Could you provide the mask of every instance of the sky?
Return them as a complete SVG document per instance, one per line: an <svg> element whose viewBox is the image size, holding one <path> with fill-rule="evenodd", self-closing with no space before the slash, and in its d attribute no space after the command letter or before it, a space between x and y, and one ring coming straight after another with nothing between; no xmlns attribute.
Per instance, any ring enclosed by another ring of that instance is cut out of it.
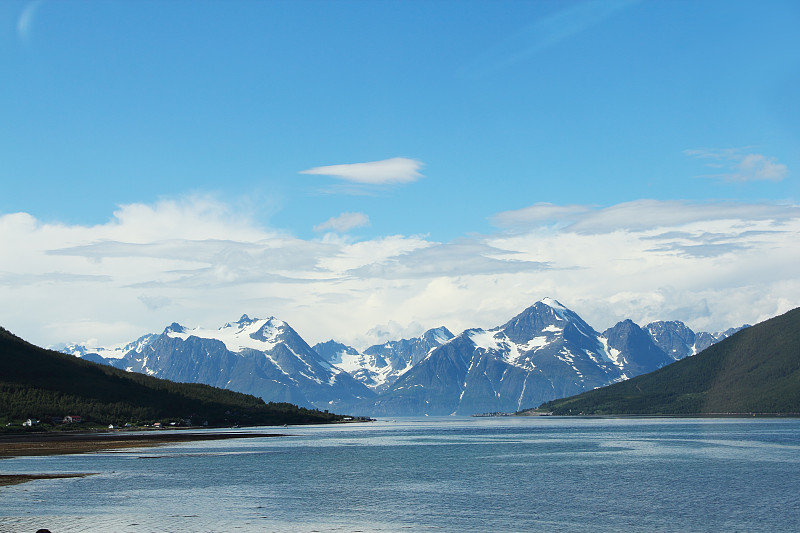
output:
<svg viewBox="0 0 800 533"><path fill-rule="evenodd" d="M793 1L335 1L9 1L0 4L0 326L40 346L77 342L106 346L129 341L177 322L189 327L218 327L243 315L284 319L311 344L333 339L361 348L444 325L456 334L466 328L499 326L541 298L556 298L600 331L627 317L642 325L655 320L680 320L696 331L716 331L769 318L800 305L800 3Z"/></svg>

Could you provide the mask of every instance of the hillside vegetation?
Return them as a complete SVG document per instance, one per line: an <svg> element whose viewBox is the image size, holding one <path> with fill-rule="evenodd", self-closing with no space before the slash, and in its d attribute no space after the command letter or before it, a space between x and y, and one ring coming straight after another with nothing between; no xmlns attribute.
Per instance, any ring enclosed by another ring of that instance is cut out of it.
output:
<svg viewBox="0 0 800 533"><path fill-rule="evenodd" d="M109 424L168 422L184 423L189 419L196 425L262 425L320 423L342 420L342 416L295 406L287 403L266 403L257 397L199 384L177 383L125 371L79 359L73 356L37 347L0 328L0 419L17 421L32 418L46 422L69 415L79 415L84 423Z"/></svg>
<svg viewBox="0 0 800 533"><path fill-rule="evenodd" d="M567 398L544 403L537 410L551 412L556 415L655 414L671 414L678 415L726 413L800 414L800 307L787 313L743 330L695 355L671 364L656 371L619 383Z"/></svg>

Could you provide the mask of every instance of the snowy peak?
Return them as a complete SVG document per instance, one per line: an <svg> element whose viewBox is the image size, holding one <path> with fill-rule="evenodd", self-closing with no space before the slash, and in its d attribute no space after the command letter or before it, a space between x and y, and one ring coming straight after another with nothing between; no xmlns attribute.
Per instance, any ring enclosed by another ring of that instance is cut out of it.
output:
<svg viewBox="0 0 800 533"><path fill-rule="evenodd" d="M554 311L561 312L569 311L565 306L558 301L554 299L549 297L545 297L538 303L541 303L552 308Z"/></svg>
<svg viewBox="0 0 800 533"><path fill-rule="evenodd" d="M244 326L252 323L256 321L258 319L251 319L247 314L243 314L237 322L238 325Z"/></svg>
<svg viewBox="0 0 800 533"><path fill-rule="evenodd" d="M330 340L325 342L314 345L312 349L325 360L334 365L340 364L346 356L356 356L360 354L356 349L350 346L331 340Z"/></svg>
<svg viewBox="0 0 800 533"><path fill-rule="evenodd" d="M273 317L271 317L265 321L255 320L248 325L255 325L259 326L257 330L249 334L250 338L255 340L264 342L270 344L278 343L284 335L291 329L286 323L278 320Z"/></svg>
<svg viewBox="0 0 800 533"><path fill-rule="evenodd" d="M519 344L525 344L538 337L544 337L551 341L556 335L583 336L594 340L598 334L575 313L550 297L545 299L531 306L502 326L496 329L502 330L512 342Z"/></svg>
<svg viewBox="0 0 800 533"><path fill-rule="evenodd" d="M130 343L113 345L104 347L93 345L83 345L74 343L70 344L64 344L52 347L58 351L96 362L102 363L106 363L110 360L116 360L120 359L130 352L140 353L152 340L158 336L154 334L147 334Z"/></svg>
<svg viewBox="0 0 800 533"><path fill-rule="evenodd" d="M362 352L358 351L351 347L332 341L315 345L313 349L324 359L335 367L348 373L361 382L372 389L379 392L386 389L423 359L435 349L451 340L454 336L446 327L439 327L427 331L420 337L399 340L371 346Z"/></svg>
<svg viewBox="0 0 800 533"><path fill-rule="evenodd" d="M650 334L628 318L605 331L602 335L604 339L615 364L630 377L655 370L674 361L665 351L655 344Z"/></svg>
<svg viewBox="0 0 800 533"><path fill-rule="evenodd" d="M647 324L645 328L655 344L674 360L680 359L695 354L696 334L682 322L676 321L658 321Z"/></svg>
<svg viewBox="0 0 800 533"><path fill-rule="evenodd" d="M345 372L332 366L321 358L288 324L273 317L261 319L243 315L241 319L216 329L187 328L175 323L166 328L162 334L143 337L137 346L127 345L130 349L115 361L97 360L119 368L175 381L203 383L259 396L266 401L285 402L323 409L336 408L342 402L352 403L373 396L373 392Z"/></svg>
<svg viewBox="0 0 800 533"><path fill-rule="evenodd" d="M425 342L432 344L436 344L440 345L445 343L454 338L453 333L449 331L446 327L442 326L437 328L431 329L425 332L421 338Z"/></svg>
<svg viewBox="0 0 800 533"><path fill-rule="evenodd" d="M731 328L722 332L711 333L705 332L695 333L683 323L679 321L656 321L646 325L645 328L655 344L674 360L678 360L698 353L713 344L720 341L749 326L745 325L737 328Z"/></svg>
<svg viewBox="0 0 800 533"><path fill-rule="evenodd" d="M296 334L286 323L273 317L265 319L252 319L245 314L238 322L228 323L216 330L206 329L200 327L189 329L174 323L165 330L165 334L173 338L179 338L185 340L192 336L202 339L214 339L223 343L228 350L234 353L239 353L246 349L252 349L261 351L270 350L283 341L283 337L290 332Z"/></svg>
<svg viewBox="0 0 800 533"><path fill-rule="evenodd" d="M186 330L186 328L178 323L174 322L168 326L164 331L165 334L175 333L176 334L184 333Z"/></svg>
<svg viewBox="0 0 800 533"><path fill-rule="evenodd" d="M232 324L231 323L227 323L219 329L223 329L232 327L237 326L241 328L246 326L256 321L258 319L251 319L247 314L243 314L240 319Z"/></svg>

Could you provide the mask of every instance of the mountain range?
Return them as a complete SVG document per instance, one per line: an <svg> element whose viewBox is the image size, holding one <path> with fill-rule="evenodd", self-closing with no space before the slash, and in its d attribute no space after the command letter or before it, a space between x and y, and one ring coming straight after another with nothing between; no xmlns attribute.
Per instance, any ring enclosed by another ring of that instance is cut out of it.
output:
<svg viewBox="0 0 800 533"><path fill-rule="evenodd" d="M42 422L41 426L49 427L54 416L60 422L63 417L78 418L93 425L148 424L156 422L215 426L320 423L340 421L343 416L298 407L288 403L265 403L261 398L197 383L177 383L94 363L35 346L0 328L0 421L18 423L10 431L19 431L19 421L31 418Z"/></svg>
<svg viewBox="0 0 800 533"><path fill-rule="evenodd" d="M658 321L642 327L627 319L599 334L574 312L552 299L544 298L501 326L486 330L474 327L456 335L443 327L429 330L419 337L388 342L360 351L332 340L311 347L288 324L273 317L253 320L246 315L215 330L189 329L174 322L159 334L148 334L124 346L108 349L73 345L63 346L60 350L89 360L174 381L203 383L258 396L266 401L285 402L321 409L367 415L442 415L516 411L644 374L694 354L736 332L737 328L718 333L695 333L680 321Z"/></svg>

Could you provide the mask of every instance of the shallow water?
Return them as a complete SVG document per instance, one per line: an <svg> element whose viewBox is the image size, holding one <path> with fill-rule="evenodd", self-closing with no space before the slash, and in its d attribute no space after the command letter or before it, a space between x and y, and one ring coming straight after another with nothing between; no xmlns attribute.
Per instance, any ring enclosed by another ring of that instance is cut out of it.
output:
<svg viewBox="0 0 800 533"><path fill-rule="evenodd" d="M41 480L0 489L0 532L34 531L46 527L54 533L78 531L321 531L439 531L444 532L483 531L640 531L657 532L716 531L800 531L800 419L584 419L549 417L515 418L444 418L387 420L364 424L280 429L292 435L286 437L205 442L80 455L19 458L0 460L0 473L98 473L84 478Z"/></svg>

